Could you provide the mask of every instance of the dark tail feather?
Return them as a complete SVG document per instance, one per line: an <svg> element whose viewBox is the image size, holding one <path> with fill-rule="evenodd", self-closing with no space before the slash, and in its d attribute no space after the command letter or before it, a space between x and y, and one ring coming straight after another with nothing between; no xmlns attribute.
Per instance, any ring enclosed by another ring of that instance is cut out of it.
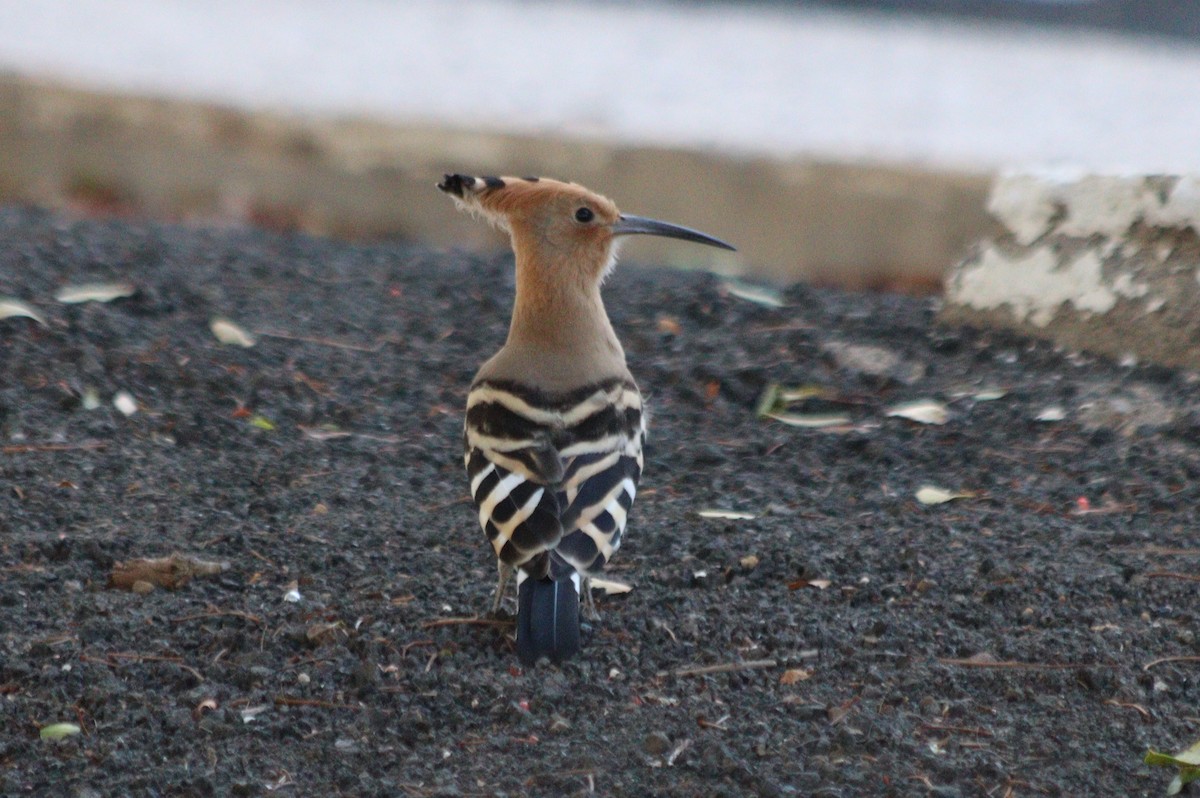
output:
<svg viewBox="0 0 1200 798"><path fill-rule="evenodd" d="M555 662L561 662L574 656L580 649L579 595L572 578L554 580L548 577L539 579L531 577L523 580L519 588L516 644L518 657L524 666L533 666L543 655Z"/></svg>

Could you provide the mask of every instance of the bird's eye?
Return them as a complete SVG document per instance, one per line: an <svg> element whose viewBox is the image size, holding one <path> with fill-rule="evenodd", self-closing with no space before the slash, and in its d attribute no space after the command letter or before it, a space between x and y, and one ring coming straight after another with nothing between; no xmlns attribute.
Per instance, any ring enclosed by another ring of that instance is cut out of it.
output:
<svg viewBox="0 0 1200 798"><path fill-rule="evenodd" d="M589 207L581 207L575 212L574 216L575 220L581 223L586 223L591 222L594 218L594 213Z"/></svg>

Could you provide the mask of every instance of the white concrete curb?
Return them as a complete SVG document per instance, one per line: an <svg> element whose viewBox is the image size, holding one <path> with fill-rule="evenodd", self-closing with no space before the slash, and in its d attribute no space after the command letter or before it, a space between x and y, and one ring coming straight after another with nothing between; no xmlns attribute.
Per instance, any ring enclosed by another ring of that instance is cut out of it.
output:
<svg viewBox="0 0 1200 798"><path fill-rule="evenodd" d="M1004 227L1000 234L984 241L948 275L943 321L981 327L997 326L1056 341L1069 348L1200 369L1200 176L1018 174L1000 177L992 188L987 209Z"/></svg>

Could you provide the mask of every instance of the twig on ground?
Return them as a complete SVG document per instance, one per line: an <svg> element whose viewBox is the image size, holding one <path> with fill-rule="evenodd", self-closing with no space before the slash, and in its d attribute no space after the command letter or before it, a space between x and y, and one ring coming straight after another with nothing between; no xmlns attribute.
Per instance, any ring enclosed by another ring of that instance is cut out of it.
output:
<svg viewBox="0 0 1200 798"><path fill-rule="evenodd" d="M349 343L324 338L308 336L300 336L274 331L254 330L255 335L262 337L269 337L349 350L370 353L381 351L384 346L391 341L385 339L377 341L372 347L359 344Z"/></svg>
<svg viewBox="0 0 1200 798"><path fill-rule="evenodd" d="M920 728L935 731L952 732L987 738L993 737L993 733L987 729L938 724L936 723L926 722L920 724Z"/></svg>
<svg viewBox="0 0 1200 798"><path fill-rule="evenodd" d="M460 504L464 504L473 501L469 495L465 495L450 501L433 505L429 505L418 508L421 511L427 513L434 513Z"/></svg>
<svg viewBox="0 0 1200 798"><path fill-rule="evenodd" d="M724 724L731 716L727 714L715 721L710 721L702 716L697 717L697 724L700 728L707 729L713 729L721 731L727 731L728 729Z"/></svg>
<svg viewBox="0 0 1200 798"><path fill-rule="evenodd" d="M332 709L345 709L357 711L361 710L361 706L357 705L333 702L316 699L297 698L284 695L277 695L273 702L278 706L302 706Z"/></svg>
<svg viewBox="0 0 1200 798"><path fill-rule="evenodd" d="M745 670L766 669L776 667L778 663L773 659L767 659L703 666L698 666L678 669L674 672L676 677L695 676L734 672Z"/></svg>
<svg viewBox="0 0 1200 798"><path fill-rule="evenodd" d="M1200 556L1200 548L1182 548L1166 547L1153 544L1144 546L1123 546L1114 550L1118 552L1150 555L1171 556Z"/></svg>
<svg viewBox="0 0 1200 798"><path fill-rule="evenodd" d="M1142 667L1145 672L1158 665L1177 662L1196 663L1200 663L1200 656L1169 656L1153 660Z"/></svg>
<svg viewBox="0 0 1200 798"><path fill-rule="evenodd" d="M185 664L180 657L144 654L128 652L106 652L103 657L97 657L86 654L80 654L80 661L100 664L110 667L117 667L117 663L111 660L131 660L139 663L144 662L160 662L174 665L190 673L199 681L205 681L204 677L197 669Z"/></svg>
<svg viewBox="0 0 1200 798"><path fill-rule="evenodd" d="M7 454L13 454L37 452L50 452L92 450L106 447L109 443L101 441L90 441L74 444L17 444L0 447L0 453Z"/></svg>
<svg viewBox="0 0 1200 798"><path fill-rule="evenodd" d="M1110 668L1115 666L1111 663L1044 663L979 659L972 659L939 658L935 660L940 664L964 667L1024 670L1075 670L1093 668Z"/></svg>
<svg viewBox="0 0 1200 798"><path fill-rule="evenodd" d="M416 647L433 646L437 644L431 639L422 639L407 643L400 647L401 656L406 656L411 649Z"/></svg>
<svg viewBox="0 0 1200 798"><path fill-rule="evenodd" d="M748 331L751 334L767 334L781 332L810 331L816 328L813 325L801 323L795 323L793 324L766 326L753 328Z"/></svg>
<svg viewBox="0 0 1200 798"><path fill-rule="evenodd" d="M1119 708L1136 710L1142 716L1144 720L1149 721L1152 719L1151 713L1142 706L1135 703L1125 702L1118 701L1114 699L1108 699L1103 702L1107 705L1111 705Z"/></svg>
<svg viewBox="0 0 1200 798"><path fill-rule="evenodd" d="M233 610L223 610L216 608L210 608L204 612L172 618L171 623L182 623L194 620L222 617L237 617L258 625L263 625L263 620L259 617L243 611Z"/></svg>
<svg viewBox="0 0 1200 798"><path fill-rule="evenodd" d="M1161 571L1145 573L1145 578L1163 578L1178 579L1190 581L1200 582L1200 575Z"/></svg>
<svg viewBox="0 0 1200 798"><path fill-rule="evenodd" d="M422 628L428 629L453 625L507 626L515 625L515 621L498 619L471 617L462 617L460 618L444 618L427 621L422 624Z"/></svg>

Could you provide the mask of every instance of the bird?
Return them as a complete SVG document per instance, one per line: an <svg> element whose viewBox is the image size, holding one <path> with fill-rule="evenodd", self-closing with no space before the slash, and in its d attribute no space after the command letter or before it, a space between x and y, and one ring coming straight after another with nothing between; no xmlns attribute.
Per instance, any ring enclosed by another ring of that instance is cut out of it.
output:
<svg viewBox="0 0 1200 798"><path fill-rule="evenodd" d="M601 298L601 286L615 265L619 241L636 234L663 236L733 250L730 244L698 231L649 218L622 214L612 201L577 184L545 178L447 175L436 185L462 209L482 217L509 234L515 257L515 293L508 335L502 347L478 369L467 394L462 453L479 521L496 555L499 574L491 612L498 615L508 581L517 573L516 655L523 665L532 666L544 657L559 664L581 651L580 597L595 618L589 583L619 549L642 471L647 422L641 395Z"/></svg>

